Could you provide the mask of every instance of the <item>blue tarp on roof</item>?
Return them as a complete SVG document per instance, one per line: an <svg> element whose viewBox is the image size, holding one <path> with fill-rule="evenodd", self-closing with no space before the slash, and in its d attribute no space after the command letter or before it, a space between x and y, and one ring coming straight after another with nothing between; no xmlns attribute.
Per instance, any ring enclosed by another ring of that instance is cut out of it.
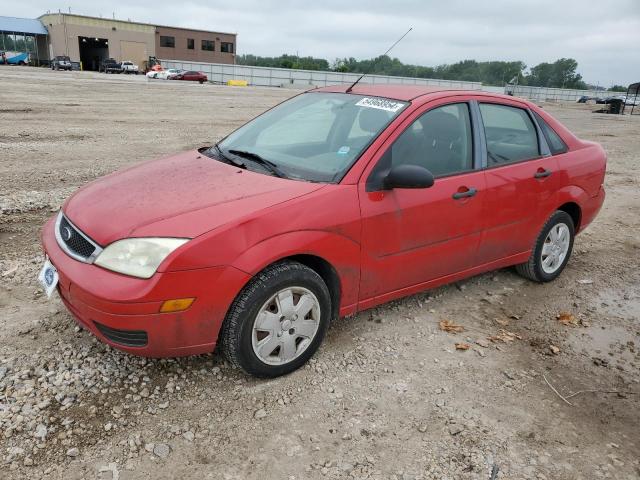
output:
<svg viewBox="0 0 640 480"><path fill-rule="evenodd" d="M9 32L47 35L48 32L40 21L36 19L32 19L12 17L0 16L0 32Z"/></svg>

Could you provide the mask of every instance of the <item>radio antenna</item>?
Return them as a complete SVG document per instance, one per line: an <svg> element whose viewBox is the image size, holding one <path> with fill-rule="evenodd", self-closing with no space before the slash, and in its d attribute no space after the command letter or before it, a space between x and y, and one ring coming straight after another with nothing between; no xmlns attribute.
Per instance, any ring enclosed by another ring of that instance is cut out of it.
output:
<svg viewBox="0 0 640 480"><path fill-rule="evenodd" d="M394 42L385 53L380 56L383 57L389 53L403 38L407 36L412 29L412 26L408 31L403 34L395 43ZM370 72L365 72L344 92L346 93L350 93L355 86L356 86L365 75L369 73ZM373 68L374 63L372 63L370 69Z"/></svg>

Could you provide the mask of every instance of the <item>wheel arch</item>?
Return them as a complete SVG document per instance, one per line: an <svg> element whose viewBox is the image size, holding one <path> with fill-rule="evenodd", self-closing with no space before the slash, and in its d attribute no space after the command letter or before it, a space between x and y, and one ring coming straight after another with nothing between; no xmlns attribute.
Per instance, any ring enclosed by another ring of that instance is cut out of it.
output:
<svg viewBox="0 0 640 480"><path fill-rule="evenodd" d="M582 217L582 211L580 206L575 202L571 201L565 203L558 207L558 210L566 212L573 220L575 232L578 232L580 229Z"/></svg>
<svg viewBox="0 0 640 480"><path fill-rule="evenodd" d="M298 262L314 270L325 282L330 291L333 307L333 319L340 315L350 315L355 309L357 304L360 279L360 244L347 237L333 232L307 230L292 232L272 237L250 248L232 262L233 266L253 276L268 267L276 263L289 260Z"/></svg>
<svg viewBox="0 0 640 480"><path fill-rule="evenodd" d="M317 273L323 280L328 287L332 303L332 320L338 318L341 301L342 289L341 281L339 276L333 265L323 258L313 254L297 254L278 260L281 261L296 261L306 266Z"/></svg>

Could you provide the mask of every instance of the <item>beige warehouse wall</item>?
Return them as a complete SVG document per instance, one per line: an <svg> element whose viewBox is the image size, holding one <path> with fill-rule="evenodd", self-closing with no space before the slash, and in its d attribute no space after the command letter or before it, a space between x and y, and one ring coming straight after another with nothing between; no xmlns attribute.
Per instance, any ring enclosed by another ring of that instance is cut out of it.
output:
<svg viewBox="0 0 640 480"><path fill-rule="evenodd" d="M50 46L51 56L68 55L72 61L80 61L80 51L78 37L84 37L103 38L108 40L109 56L119 61L126 60L133 60L141 63L151 56L155 55L155 27L148 25L101 19L54 14L55 15L45 15L39 18L49 31ZM142 50L147 50L143 58L130 58L125 55L133 53L139 54ZM136 44L135 51L131 52L131 44ZM123 53L123 44L125 49Z"/></svg>
<svg viewBox="0 0 640 480"><path fill-rule="evenodd" d="M144 63L142 62L148 61L149 55L147 51L147 44L143 42L137 42L121 40L120 44L121 60L130 60L137 64L142 71Z"/></svg>

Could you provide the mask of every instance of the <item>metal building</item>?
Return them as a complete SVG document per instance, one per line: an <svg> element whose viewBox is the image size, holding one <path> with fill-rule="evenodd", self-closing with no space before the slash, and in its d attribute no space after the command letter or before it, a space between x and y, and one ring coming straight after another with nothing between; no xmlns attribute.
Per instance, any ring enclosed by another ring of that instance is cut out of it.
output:
<svg viewBox="0 0 640 480"><path fill-rule="evenodd" d="M13 17L0 16L0 63L31 64L38 65L44 60L49 58L47 50L47 31L39 20Z"/></svg>
<svg viewBox="0 0 640 480"><path fill-rule="evenodd" d="M49 52L50 58L61 55L68 56L74 62L81 62L83 70L98 70L101 63L104 59L113 58L118 61L131 60L142 67L149 56L153 56L155 51L155 27L148 24L60 13L41 15L39 19L49 32Z"/></svg>
<svg viewBox="0 0 640 480"><path fill-rule="evenodd" d="M64 13L53 13L40 16L39 19L49 32L49 54L50 58L60 55L70 56L71 61L82 62L83 70L97 70L103 59L112 58L118 61L131 60L143 68L150 57L166 58L180 60L194 60L221 63L235 63L236 35L227 33L161 26L145 23Z"/></svg>

